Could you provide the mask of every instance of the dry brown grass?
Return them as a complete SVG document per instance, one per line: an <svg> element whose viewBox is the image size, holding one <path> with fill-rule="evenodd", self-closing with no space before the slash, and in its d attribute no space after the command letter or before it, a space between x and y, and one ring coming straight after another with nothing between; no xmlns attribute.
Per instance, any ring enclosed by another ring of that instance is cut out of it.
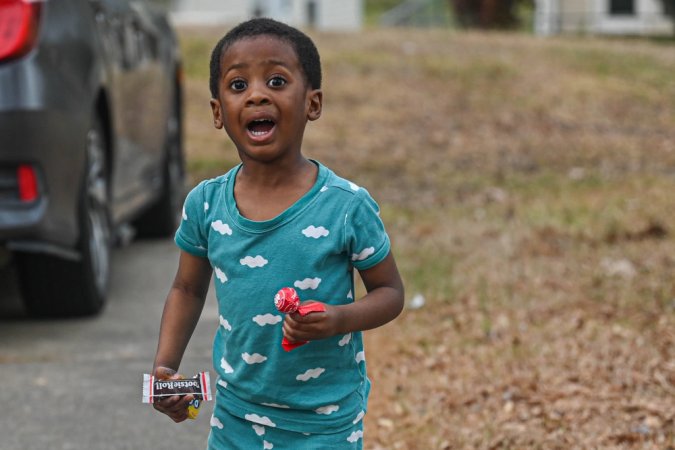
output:
<svg viewBox="0 0 675 450"><path fill-rule="evenodd" d="M675 47L637 41L557 39L501 34L464 34L441 31L395 30L348 35L328 34L314 35L325 65L324 116L308 128L304 152L368 188L381 204L409 296L419 293L427 299L423 308L407 310L396 322L367 334L367 352L373 391L366 421L366 449L500 449L675 448L675 129ZM187 147L194 179L219 173L237 160L225 136L212 129L206 80L207 53L219 34L213 30L182 30L187 66Z"/></svg>

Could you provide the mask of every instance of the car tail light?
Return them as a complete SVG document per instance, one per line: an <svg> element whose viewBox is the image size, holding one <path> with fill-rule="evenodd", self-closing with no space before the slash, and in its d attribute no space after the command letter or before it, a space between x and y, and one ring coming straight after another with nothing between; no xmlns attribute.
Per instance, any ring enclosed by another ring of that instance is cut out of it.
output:
<svg viewBox="0 0 675 450"><path fill-rule="evenodd" d="M17 180L19 195L19 199L23 202L31 202L36 201L39 195L37 175L33 166L25 164L17 166Z"/></svg>
<svg viewBox="0 0 675 450"><path fill-rule="evenodd" d="M19 57L27 53L34 45L38 34L39 20L43 2L26 0L0 0L0 61Z"/></svg>

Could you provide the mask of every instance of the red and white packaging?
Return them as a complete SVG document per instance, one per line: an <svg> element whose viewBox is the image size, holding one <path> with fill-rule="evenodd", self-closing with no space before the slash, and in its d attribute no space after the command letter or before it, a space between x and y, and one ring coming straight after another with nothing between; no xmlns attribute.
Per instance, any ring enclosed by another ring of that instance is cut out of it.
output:
<svg viewBox="0 0 675 450"><path fill-rule="evenodd" d="M150 374L144 374L143 378L142 403L152 403L159 399L176 395L185 395L192 394L197 398L204 401L209 401L213 398L211 392L209 372L200 372L192 378L172 379L158 379L154 376Z"/></svg>

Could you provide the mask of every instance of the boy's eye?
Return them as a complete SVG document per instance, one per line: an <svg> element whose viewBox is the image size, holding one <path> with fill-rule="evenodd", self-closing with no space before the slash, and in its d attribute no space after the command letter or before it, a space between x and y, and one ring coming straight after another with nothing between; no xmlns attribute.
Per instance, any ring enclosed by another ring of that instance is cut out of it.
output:
<svg viewBox="0 0 675 450"><path fill-rule="evenodd" d="M274 88L278 88L283 86L286 84L286 80L284 78L277 76L275 76L268 81L268 86Z"/></svg>
<svg viewBox="0 0 675 450"><path fill-rule="evenodd" d="M242 91L247 88L247 84L245 81L241 80L235 80L230 83L230 88L235 91Z"/></svg>

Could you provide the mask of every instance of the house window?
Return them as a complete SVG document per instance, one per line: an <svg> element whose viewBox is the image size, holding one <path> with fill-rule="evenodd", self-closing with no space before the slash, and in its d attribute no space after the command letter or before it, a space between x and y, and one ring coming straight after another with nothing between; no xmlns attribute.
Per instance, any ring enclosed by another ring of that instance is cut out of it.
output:
<svg viewBox="0 0 675 450"><path fill-rule="evenodd" d="M609 0L610 6L610 14L615 15L635 15L635 0Z"/></svg>

